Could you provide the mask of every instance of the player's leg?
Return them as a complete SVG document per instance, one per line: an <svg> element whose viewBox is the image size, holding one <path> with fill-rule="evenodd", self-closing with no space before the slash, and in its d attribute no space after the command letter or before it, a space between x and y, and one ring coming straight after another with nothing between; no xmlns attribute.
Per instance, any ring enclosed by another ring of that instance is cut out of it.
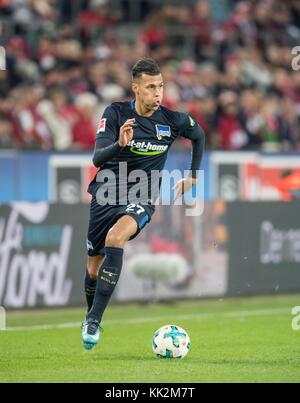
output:
<svg viewBox="0 0 300 403"><path fill-rule="evenodd" d="M99 270L104 259L104 255L98 255L94 256L88 256L87 259L87 267L85 275L84 284L87 306L87 311L89 312L93 304L94 296L95 295L98 276Z"/></svg>
<svg viewBox="0 0 300 403"><path fill-rule="evenodd" d="M95 197L93 197L90 206L90 215L87 238L87 255L88 253L84 283L84 288L88 307L88 311L91 309L95 292L98 274L100 266L103 261L104 257L101 249L104 245L104 241L109 223L109 217L105 208L106 207L99 206Z"/></svg>
<svg viewBox="0 0 300 403"><path fill-rule="evenodd" d="M101 266L98 278L96 292L93 305L87 316L83 332L83 341L86 349L91 349L94 345L99 343L100 329L100 324L104 312L112 295L118 281L121 271L123 259L123 250L127 241L134 238L146 224L150 220L153 213L153 208L143 207L139 205L129 204L131 205L121 207L117 213L120 217L116 222L107 232L105 239L105 258ZM89 251L90 255L94 251Z"/></svg>
<svg viewBox="0 0 300 403"><path fill-rule="evenodd" d="M97 284L99 269L103 262L105 253L103 249L105 238L110 227L112 211L109 206L102 206L98 204L96 198L93 196L90 207L90 216L87 240L87 252L88 254L84 284L85 293L89 312L92 307ZM87 318L84 319L82 327L82 332L83 344L85 349L90 349L99 342L99 325L94 334L89 335L88 332L89 324ZM92 333L90 328L89 331Z"/></svg>
<svg viewBox="0 0 300 403"><path fill-rule="evenodd" d="M98 278L96 292L93 305L87 316L88 320L96 321L100 323L104 312L112 295L120 276L123 260L123 249L127 241L137 232L138 228L137 222L130 215L123 215L112 227L108 232L105 241L105 257L100 270Z"/></svg>
<svg viewBox="0 0 300 403"><path fill-rule="evenodd" d="M87 256L87 267L85 275L84 284L86 298L87 306L87 312L89 312L93 304L94 298L96 291L97 282L99 270L104 259L104 255L98 255L94 256ZM93 348L94 344L86 341L85 336L87 332L88 326L88 322L85 318L82 325L82 332L84 348L90 350Z"/></svg>

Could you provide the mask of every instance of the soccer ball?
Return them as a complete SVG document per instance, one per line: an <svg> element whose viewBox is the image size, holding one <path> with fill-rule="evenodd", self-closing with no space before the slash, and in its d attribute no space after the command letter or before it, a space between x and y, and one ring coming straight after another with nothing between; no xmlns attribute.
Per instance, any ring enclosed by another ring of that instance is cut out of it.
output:
<svg viewBox="0 0 300 403"><path fill-rule="evenodd" d="M186 331L180 327L175 325L165 325L157 330L154 334L152 341L152 349L155 355L160 358L184 358L189 351L191 344L190 339Z"/></svg>

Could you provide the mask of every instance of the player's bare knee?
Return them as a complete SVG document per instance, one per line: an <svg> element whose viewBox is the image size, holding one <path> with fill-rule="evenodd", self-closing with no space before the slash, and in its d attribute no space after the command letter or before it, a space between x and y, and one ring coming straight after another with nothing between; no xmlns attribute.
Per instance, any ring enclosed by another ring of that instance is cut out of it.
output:
<svg viewBox="0 0 300 403"><path fill-rule="evenodd" d="M98 278L99 266L96 270L93 266L92 268L90 267L87 268L90 278L93 280L95 280Z"/></svg>
<svg viewBox="0 0 300 403"><path fill-rule="evenodd" d="M98 276L99 269L99 265L97 265L94 263L88 262L87 265L87 270L91 279L96 279Z"/></svg>
<svg viewBox="0 0 300 403"><path fill-rule="evenodd" d="M106 237L105 244L106 247L112 247L123 248L125 243L125 241L124 237L120 234L113 231L109 231Z"/></svg>
<svg viewBox="0 0 300 403"><path fill-rule="evenodd" d="M87 270L92 280L93 279L97 279L100 267L103 261L104 257L102 256L98 256L96 257L88 257L87 262Z"/></svg>

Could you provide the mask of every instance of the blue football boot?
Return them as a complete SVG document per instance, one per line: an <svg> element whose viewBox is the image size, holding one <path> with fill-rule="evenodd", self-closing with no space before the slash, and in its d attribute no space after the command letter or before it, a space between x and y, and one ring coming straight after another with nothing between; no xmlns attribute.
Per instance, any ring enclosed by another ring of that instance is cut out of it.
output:
<svg viewBox="0 0 300 403"><path fill-rule="evenodd" d="M98 321L93 319L87 319L83 322L82 327L82 331L83 347L87 350L91 350L95 345L99 344L100 338L100 333L102 330Z"/></svg>

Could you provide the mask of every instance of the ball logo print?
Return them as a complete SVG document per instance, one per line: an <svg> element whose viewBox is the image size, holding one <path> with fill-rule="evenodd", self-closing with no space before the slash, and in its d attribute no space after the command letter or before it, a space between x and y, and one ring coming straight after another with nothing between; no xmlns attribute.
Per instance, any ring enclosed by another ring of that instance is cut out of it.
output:
<svg viewBox="0 0 300 403"><path fill-rule="evenodd" d="M166 359L175 358L184 358L188 353L190 349L191 344L190 339L187 332L179 326L173 325L166 325L157 330L154 334L152 341L152 349L154 354L159 358L168 358Z"/></svg>

